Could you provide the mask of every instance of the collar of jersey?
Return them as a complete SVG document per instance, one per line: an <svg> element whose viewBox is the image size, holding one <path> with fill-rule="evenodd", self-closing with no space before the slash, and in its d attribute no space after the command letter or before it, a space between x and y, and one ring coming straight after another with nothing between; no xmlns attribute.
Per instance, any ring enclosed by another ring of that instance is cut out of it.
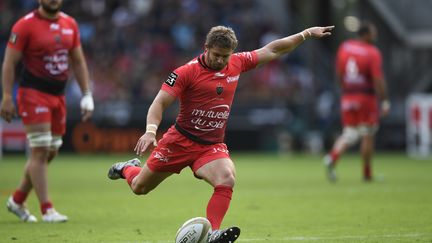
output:
<svg viewBox="0 0 432 243"><path fill-rule="evenodd" d="M38 18L51 22L57 22L59 19L60 18L59 15L54 19L45 18L45 17L41 15L37 9L34 11L34 15Z"/></svg>
<svg viewBox="0 0 432 243"><path fill-rule="evenodd" d="M212 69L208 66L206 65L205 60L205 53L203 53L198 57L198 61L201 66L207 69L214 70Z"/></svg>

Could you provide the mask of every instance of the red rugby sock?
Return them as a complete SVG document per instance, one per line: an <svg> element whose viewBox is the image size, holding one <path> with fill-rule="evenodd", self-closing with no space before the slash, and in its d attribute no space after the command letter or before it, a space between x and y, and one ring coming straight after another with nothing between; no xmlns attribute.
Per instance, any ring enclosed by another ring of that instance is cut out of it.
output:
<svg viewBox="0 0 432 243"><path fill-rule="evenodd" d="M372 172L370 164L366 163L363 166L363 171L364 179L371 179L372 177Z"/></svg>
<svg viewBox="0 0 432 243"><path fill-rule="evenodd" d="M141 167L129 166L128 166L123 169L123 175L127 181L128 184L131 185L133 179L138 175L141 170Z"/></svg>
<svg viewBox="0 0 432 243"><path fill-rule="evenodd" d="M14 202L18 204L22 205L26 199L29 193L28 192L24 192L18 189L13 193L12 197Z"/></svg>
<svg viewBox="0 0 432 243"><path fill-rule="evenodd" d="M207 208L207 217L211 224L213 230L218 229L219 229L223 219L229 207L232 195L233 189L232 191L232 187L221 185L219 185L214 188L214 192L212 196L209 201Z"/></svg>
<svg viewBox="0 0 432 243"><path fill-rule="evenodd" d="M336 164L336 163L340 156L340 153L336 152L337 151L332 150L330 154L331 160L332 160L332 164Z"/></svg>
<svg viewBox="0 0 432 243"><path fill-rule="evenodd" d="M51 202L49 201L45 202L40 205L40 207L42 214L45 214L46 213L48 209L53 208L53 206Z"/></svg>

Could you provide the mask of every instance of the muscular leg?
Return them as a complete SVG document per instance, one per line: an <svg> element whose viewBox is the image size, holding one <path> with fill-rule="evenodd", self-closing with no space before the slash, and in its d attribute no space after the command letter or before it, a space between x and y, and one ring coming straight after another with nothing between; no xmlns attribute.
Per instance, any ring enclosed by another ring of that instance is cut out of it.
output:
<svg viewBox="0 0 432 243"><path fill-rule="evenodd" d="M26 169L27 172L25 177L29 179L29 185L33 186L33 187L41 205L44 203L49 202L48 193L48 158L50 154L50 141L46 142L40 141L34 144L34 142L30 140L30 154L27 162ZM51 126L48 122L43 124L39 124L26 126L26 130L27 134L42 133L46 133L51 131Z"/></svg>
<svg viewBox="0 0 432 243"><path fill-rule="evenodd" d="M197 176L203 179L214 187L219 185L223 185L231 187L234 187L235 181L235 177L236 173L234 164L230 159L224 158L222 159L218 159L206 164L197 170L196 173Z"/></svg>
<svg viewBox="0 0 432 243"><path fill-rule="evenodd" d="M141 169L138 167L126 167L123 173L128 181L131 181L130 186L133 192L138 195L144 195L148 193L158 186L161 182L173 174L169 172L154 172L149 169L145 164ZM137 175L137 170L140 170L138 174Z"/></svg>
<svg viewBox="0 0 432 243"><path fill-rule="evenodd" d="M48 158L47 162L50 164L55 157L57 156L58 152L58 150L57 149L53 149L51 148L50 152L49 150Z"/></svg>
<svg viewBox="0 0 432 243"><path fill-rule="evenodd" d="M30 192L33 187L33 185L32 185L29 173L29 162L27 161L24 168L24 175L18 188L18 190L27 194Z"/></svg>
<svg viewBox="0 0 432 243"><path fill-rule="evenodd" d="M7 207L9 211L15 214L24 221L29 222L36 222L37 220L26 208L23 204L32 188L34 188L38 199L40 203L40 207L43 221L50 222L64 222L68 220L67 216L59 214L53 207L48 195L48 163L54 158L57 153L58 146L52 146L53 140L50 130L51 127L49 123L42 123L44 124L30 125L26 126L26 131L30 147L30 153L24 171L24 175L19 186L7 203ZM61 144L61 140L57 139L57 144Z"/></svg>
<svg viewBox="0 0 432 243"><path fill-rule="evenodd" d="M40 163L41 156L43 157L45 156L41 154L47 154L41 151L48 151L48 145L44 147L31 148L29 157L24 168L24 174L20 184L17 189L20 193L16 193L13 195L22 195L14 198L17 203L22 204L33 187L35 186L34 183L38 183L37 187L41 195L38 195L38 198L47 198L46 193L46 189L42 188L45 187L46 183L43 178L37 178L39 173L42 173L41 176L46 175L46 163ZM28 126L25 127L27 134L49 132L50 130L50 123L43 123L45 124L40 124ZM34 182L32 177L35 177L35 180L39 180ZM41 166L37 165L41 164Z"/></svg>
<svg viewBox="0 0 432 243"><path fill-rule="evenodd" d="M27 194L30 192L33 187L30 176L29 171L29 161L31 160L28 160L25 166L24 171L24 175L18 189L19 190L24 193ZM48 163L49 163L54 159L58 152L56 151L58 150L50 150L49 152L48 159Z"/></svg>
<svg viewBox="0 0 432 243"><path fill-rule="evenodd" d="M323 160L324 164L326 167L326 173L328 178L330 182L335 182L337 179L335 168L340 155L344 153L349 147L357 143L359 138L359 132L357 127L351 126L345 126L342 134L338 138L335 143L330 153L325 156Z"/></svg>
<svg viewBox="0 0 432 243"><path fill-rule="evenodd" d="M48 163L49 147L36 147L31 149L30 156L28 160L27 165L28 177L30 178L31 184L34 188L40 203L41 204L45 203L49 201L48 194Z"/></svg>
<svg viewBox="0 0 432 243"><path fill-rule="evenodd" d="M207 208L207 217L211 224L213 230L219 229L223 219L229 207L232 195L232 189L235 184L235 168L233 162L229 159L226 158L222 159L218 159L206 164L200 168L195 172L198 177L202 178L214 187L214 192L212 196L209 201Z"/></svg>
<svg viewBox="0 0 432 243"><path fill-rule="evenodd" d="M339 136L334 145L330 153L331 160L333 164L335 164L341 154L342 154L351 146L357 143L359 138L358 128L354 127L344 127L342 135Z"/></svg>
<svg viewBox="0 0 432 243"><path fill-rule="evenodd" d="M346 141L343 137L343 135L342 135L340 136L339 136L334 145L330 153L333 163L334 163L339 159L340 155L344 153L349 147L349 146L346 142Z"/></svg>

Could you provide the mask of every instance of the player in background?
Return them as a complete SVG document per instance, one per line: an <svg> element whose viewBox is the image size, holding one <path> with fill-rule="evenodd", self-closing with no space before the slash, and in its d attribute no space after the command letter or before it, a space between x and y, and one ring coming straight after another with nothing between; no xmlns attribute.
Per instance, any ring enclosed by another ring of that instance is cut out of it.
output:
<svg viewBox="0 0 432 243"><path fill-rule="evenodd" d="M372 169L371 165L374 148L374 136L378 129L379 116L386 116L390 110L390 103L388 99L384 77L382 69L382 59L380 51L373 45L377 37L377 29L371 22L363 22L358 31L358 38L346 41L341 44L337 53L336 62L336 72L338 81L342 90L341 105L341 113L343 127L343 131L336 141L330 153L324 157L324 163L327 168L327 176L330 181L336 181L335 167L339 158L349 147L354 145L361 139L361 154L363 162L363 177L366 182L372 180Z"/></svg>
<svg viewBox="0 0 432 243"><path fill-rule="evenodd" d="M48 164L53 160L62 144L62 136L65 132L66 110L64 91L69 74L69 64L73 70L83 94L81 102L82 120L88 120L92 114L94 107L92 95L90 91L88 70L80 43L78 26L74 19L60 11L63 0L39 0L39 7L16 22L12 29L9 41L6 48L2 70L2 86L1 117L9 123L17 114L13 99L13 86L15 78L15 68L22 59L23 69L17 95L17 101L18 113L24 124L30 148L30 154L24 169L23 177L18 187L7 202L7 209L25 222L36 222L37 218L29 212L24 203L33 187L39 201L43 222L67 222L68 217L59 213L55 210L48 194Z"/></svg>
<svg viewBox="0 0 432 243"><path fill-rule="evenodd" d="M215 189L208 203L207 210L207 217L213 229L209 242L234 242L240 234L240 230L237 226L220 231L220 226L230 204L236 175L234 164L230 158L228 150L224 140L226 126L240 74L254 68L258 65L267 63L279 57L292 51L307 39L325 37L331 35L332 26L324 27L313 27L293 35L273 41L259 49L248 52L234 53L238 43L234 31L230 28L223 26L215 26L209 31L206 38L204 52L186 64L175 69L163 84L148 110L146 131L138 141L134 150L140 156L148 149L154 148L147 161L141 168L140 160L136 159L114 164L107 173L110 179L125 179L134 193L140 195L149 193L168 177L188 166L192 169L196 177L205 180ZM156 138L157 129L161 122L164 110L173 103L177 98L180 102L180 110L175 122L157 143Z"/></svg>

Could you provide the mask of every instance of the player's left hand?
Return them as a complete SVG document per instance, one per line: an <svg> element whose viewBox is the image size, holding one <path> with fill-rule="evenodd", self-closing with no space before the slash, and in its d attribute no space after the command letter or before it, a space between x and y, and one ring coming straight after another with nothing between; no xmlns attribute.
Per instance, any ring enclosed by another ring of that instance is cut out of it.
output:
<svg viewBox="0 0 432 243"><path fill-rule="evenodd" d="M94 103L93 98L91 92L86 92L82 98L80 104L82 117L82 121L86 121L92 116L94 109Z"/></svg>
<svg viewBox="0 0 432 243"><path fill-rule="evenodd" d="M142 156L148 148L152 149L157 146L156 135L152 133L148 132L147 132L143 134L138 141L134 149L137 155Z"/></svg>
<svg viewBox="0 0 432 243"><path fill-rule="evenodd" d="M333 33L330 32L336 27L334 26L326 26L324 27L312 27L305 30L303 32L306 38L320 38L329 36Z"/></svg>

